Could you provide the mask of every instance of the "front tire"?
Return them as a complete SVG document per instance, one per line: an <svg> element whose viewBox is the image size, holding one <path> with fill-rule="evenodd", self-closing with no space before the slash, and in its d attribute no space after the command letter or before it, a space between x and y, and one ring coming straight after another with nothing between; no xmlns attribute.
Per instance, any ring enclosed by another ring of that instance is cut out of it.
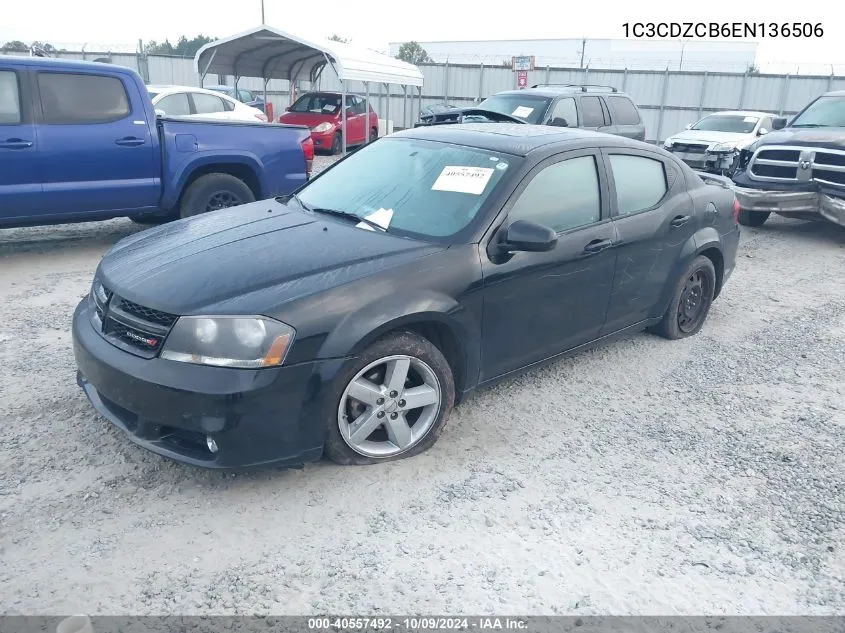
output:
<svg viewBox="0 0 845 633"><path fill-rule="evenodd" d="M182 199L179 209L180 218L186 218L212 211L248 203L255 201L255 197L249 187L240 179L229 174L217 173L202 175L189 186Z"/></svg>
<svg viewBox="0 0 845 633"><path fill-rule="evenodd" d="M327 421L325 452L332 461L344 465L363 465L395 460L419 454L432 446L444 428L454 406L455 396L454 378L449 364L441 351L429 340L413 332L396 332L378 340L348 364L335 380L325 414Z"/></svg>
<svg viewBox="0 0 845 633"><path fill-rule="evenodd" d="M710 259L704 256L697 256L677 281L670 304L660 323L650 329L653 333L670 340L677 340L697 334L703 326L715 295L716 279L715 267Z"/></svg>
<svg viewBox="0 0 845 633"><path fill-rule="evenodd" d="M336 155L341 153L342 149L342 137L340 132L334 133L331 149L331 155Z"/></svg>
<svg viewBox="0 0 845 633"><path fill-rule="evenodd" d="M741 225L753 227L760 227L765 223L769 216L770 212L753 211L742 209L739 214L738 219Z"/></svg>

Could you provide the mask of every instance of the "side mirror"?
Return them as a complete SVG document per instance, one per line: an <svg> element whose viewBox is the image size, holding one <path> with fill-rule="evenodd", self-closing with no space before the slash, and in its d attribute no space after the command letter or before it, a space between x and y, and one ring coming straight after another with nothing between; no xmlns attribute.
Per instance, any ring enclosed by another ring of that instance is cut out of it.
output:
<svg viewBox="0 0 845 633"><path fill-rule="evenodd" d="M687 123L684 129L686 130L690 130L692 128L692 124L691 123Z"/></svg>
<svg viewBox="0 0 845 633"><path fill-rule="evenodd" d="M762 136L768 133L768 129L764 128L760 128L758 131L758 135Z"/></svg>
<svg viewBox="0 0 845 633"><path fill-rule="evenodd" d="M553 250L557 243L557 235L553 229L528 220L517 220L501 231L498 236L497 243L500 252L545 252Z"/></svg>
<svg viewBox="0 0 845 633"><path fill-rule="evenodd" d="M157 117L162 117L166 116L166 112L163 110L159 109L155 109L155 113Z"/></svg>
<svg viewBox="0 0 845 633"><path fill-rule="evenodd" d="M772 122L772 130L778 130L782 129L786 127L787 121L786 117L775 117Z"/></svg>
<svg viewBox="0 0 845 633"><path fill-rule="evenodd" d="M287 112L291 111L291 106L287 106L283 109Z"/></svg>
<svg viewBox="0 0 845 633"><path fill-rule="evenodd" d="M568 127L568 123L565 118L557 117L558 118L553 118L549 123L550 126L567 127Z"/></svg>

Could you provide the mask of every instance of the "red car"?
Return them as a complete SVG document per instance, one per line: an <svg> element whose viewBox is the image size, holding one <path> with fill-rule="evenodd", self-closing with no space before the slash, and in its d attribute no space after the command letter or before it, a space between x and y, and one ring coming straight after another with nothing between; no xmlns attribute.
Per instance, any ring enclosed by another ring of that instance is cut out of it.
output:
<svg viewBox="0 0 845 633"><path fill-rule="evenodd" d="M342 123L341 108L341 92L309 92L298 98L279 118L280 123L306 125L311 128L312 138L316 150L328 150L333 154L339 153L342 148L341 127ZM370 104L369 111L369 135L367 135L367 99L358 95L346 94L347 110L347 146L358 145L374 140L378 137L378 117Z"/></svg>

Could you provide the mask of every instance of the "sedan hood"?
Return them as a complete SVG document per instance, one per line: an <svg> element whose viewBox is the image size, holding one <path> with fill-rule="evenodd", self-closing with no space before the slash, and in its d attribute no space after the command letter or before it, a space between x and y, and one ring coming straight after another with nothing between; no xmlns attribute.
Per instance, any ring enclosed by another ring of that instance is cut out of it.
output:
<svg viewBox="0 0 845 633"><path fill-rule="evenodd" d="M280 116L279 122L282 123L297 125L305 125L312 128L324 122L335 123L337 119L336 115L331 113L324 114L312 113L298 113L286 112Z"/></svg>
<svg viewBox="0 0 845 633"><path fill-rule="evenodd" d="M781 130L772 132L761 138L754 148L763 146L774 145L818 146L836 149L845 149L845 128L839 127L817 128L796 128L786 127Z"/></svg>
<svg viewBox="0 0 845 633"><path fill-rule="evenodd" d="M108 289L135 303L177 315L197 314L209 306L224 307L230 313L252 313L282 304L298 297L310 295L439 251L445 247L355 227L352 222L302 211L293 203L287 206L273 200L266 200L174 222L138 233L119 242L103 257L97 274Z"/></svg>
<svg viewBox="0 0 845 633"><path fill-rule="evenodd" d="M731 132L710 131L702 130L688 130L668 138L674 143L717 143L734 142L747 140L750 141L754 139L754 135Z"/></svg>

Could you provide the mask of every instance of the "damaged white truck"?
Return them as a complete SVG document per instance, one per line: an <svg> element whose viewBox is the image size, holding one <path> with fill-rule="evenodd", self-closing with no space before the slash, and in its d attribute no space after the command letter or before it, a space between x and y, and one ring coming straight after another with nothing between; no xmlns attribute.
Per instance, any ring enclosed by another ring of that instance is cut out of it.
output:
<svg viewBox="0 0 845 633"><path fill-rule="evenodd" d="M787 217L807 219L818 216L845 227L845 90L825 93L809 104L788 123L785 118L779 117L773 120L773 131L741 151L732 177L736 196L741 208L739 218L741 225L762 226L772 212Z"/></svg>

